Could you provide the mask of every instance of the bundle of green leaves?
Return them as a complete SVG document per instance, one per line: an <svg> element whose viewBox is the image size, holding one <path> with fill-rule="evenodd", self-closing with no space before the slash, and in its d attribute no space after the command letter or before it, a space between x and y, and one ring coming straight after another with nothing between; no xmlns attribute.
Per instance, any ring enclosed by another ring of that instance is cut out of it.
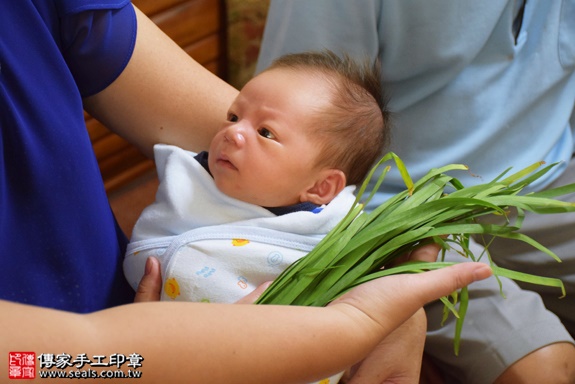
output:
<svg viewBox="0 0 575 384"><path fill-rule="evenodd" d="M359 190L354 205L337 226L308 254L287 268L258 299L257 304L324 306L355 286L376 278L398 273L416 273L446 267L455 263L442 261L432 262L409 262L398 265L392 264L396 259L429 242L439 243L443 250L458 249L463 261L476 260L485 255L473 255L468 246L470 237L501 237L525 242L560 262L559 258L550 250L519 232L526 210L542 215L575 211L575 204L556 200L555 197L575 192L575 184L533 193L521 194L524 188L548 172L555 164L542 167L543 163L537 163L507 177L509 169L490 182L467 187L447 172L467 170L467 166L455 164L432 170L414 184L401 158L390 152L376 164ZM363 207L382 183L390 167L385 166L370 195L361 203L366 187L377 169L392 159L397 166L407 188L371 212L364 211ZM454 352L458 353L460 333L468 303L467 288L442 299L446 314L453 313L457 319ZM495 276L502 276L525 282L555 287L565 295L563 283L558 279L521 273L496 266L486 252ZM490 224L478 218L488 215L498 215L506 219L502 225ZM510 211L516 212L510 220Z"/></svg>

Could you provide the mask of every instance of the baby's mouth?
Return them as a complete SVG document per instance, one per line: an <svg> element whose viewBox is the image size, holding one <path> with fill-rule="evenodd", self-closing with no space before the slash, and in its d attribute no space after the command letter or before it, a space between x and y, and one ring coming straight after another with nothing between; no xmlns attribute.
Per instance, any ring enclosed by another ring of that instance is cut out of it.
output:
<svg viewBox="0 0 575 384"><path fill-rule="evenodd" d="M223 155L218 156L217 160L216 161L217 164L226 168L237 170L237 167L231 162L227 156L222 154Z"/></svg>

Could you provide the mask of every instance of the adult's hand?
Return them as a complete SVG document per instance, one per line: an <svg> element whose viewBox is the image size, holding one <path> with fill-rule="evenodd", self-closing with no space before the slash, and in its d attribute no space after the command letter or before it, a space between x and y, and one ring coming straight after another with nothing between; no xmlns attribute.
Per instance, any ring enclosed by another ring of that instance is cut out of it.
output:
<svg viewBox="0 0 575 384"><path fill-rule="evenodd" d="M457 264L452 266L433 271L417 274L407 274L395 275L373 280L358 286L329 304L348 311L359 313L360 317L365 317L372 326L374 322L383 329L395 329L426 304L450 293L475 281L482 280L492 275L492 270L488 265L481 263L470 263ZM393 308L394 316L386 316L386 310ZM382 289L387 287L394 287L391 289Z"/></svg>
<svg viewBox="0 0 575 384"><path fill-rule="evenodd" d="M424 347L426 335L426 327L427 323L424 310L420 309L410 318L391 333L362 361L351 368L342 379L342 383L349 384L382 384L386 383L401 384L409 384L419 382Z"/></svg>
<svg viewBox="0 0 575 384"><path fill-rule="evenodd" d="M145 273L140 282L135 297L134 302L140 302L159 301L162 287L161 269L159 260L153 257L149 257L146 262L145 269Z"/></svg>
<svg viewBox="0 0 575 384"><path fill-rule="evenodd" d="M397 384L418 382L421 370L426 331L427 319L423 309L419 309L416 313L389 335L362 361L350 369L341 382L348 384L355 384L392 383ZM409 260L414 260L432 262L436 260L440 249L438 244L432 243L418 248L398 260L393 264L400 264Z"/></svg>
<svg viewBox="0 0 575 384"><path fill-rule="evenodd" d="M477 281L491 276L492 272L488 265L481 263L462 263L449 267L419 274L404 274L384 277L358 286L334 301L329 305L359 315L355 323L357 327L363 327L362 320L366 320L366 328L373 332L373 325L385 334L385 329L396 329L379 340L381 340L360 364L356 365L347 379L349 384L372 383L412 383L418 381L422 358L422 342L425 336L425 318L421 308L427 303ZM414 255L416 259L433 257L433 248L427 248L421 253ZM413 353L410 357L409 350L413 346ZM379 310L385 308L394 313L383 311Z"/></svg>

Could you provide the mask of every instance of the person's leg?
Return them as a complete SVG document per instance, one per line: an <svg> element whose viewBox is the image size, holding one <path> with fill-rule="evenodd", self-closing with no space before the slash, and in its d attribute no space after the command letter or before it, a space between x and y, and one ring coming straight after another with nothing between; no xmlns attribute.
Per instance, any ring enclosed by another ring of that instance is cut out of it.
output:
<svg viewBox="0 0 575 384"><path fill-rule="evenodd" d="M573 340L557 316L547 310L538 294L520 288L513 281L501 278L502 290L506 298L501 297L497 281L493 277L484 281L475 283L469 287L470 301L462 332L462 337L459 356L454 355L453 340L455 323L452 315L442 327L443 304L439 301L425 307L428 318L428 336L426 344L426 353L446 378L446 383L491 384L498 378L505 379L506 375L517 378L523 365L514 365L528 358L527 363L533 358L537 360L535 366L547 365L553 368L557 362L555 353L563 353L562 349L556 348L564 343L570 347ZM562 382L554 378L565 376L558 368L545 382ZM523 375L521 383L541 383L541 380L533 380L529 375ZM475 255L481 254L483 248L472 241L471 248ZM462 257L456 254L450 254L448 259L462 261ZM542 259L549 256L539 255ZM556 290L555 294L560 295L560 291Z"/></svg>
<svg viewBox="0 0 575 384"><path fill-rule="evenodd" d="M541 348L524 357L512 365L501 375L496 380L493 384L541 383L568 384L575 383L575 345L568 343L556 343Z"/></svg>

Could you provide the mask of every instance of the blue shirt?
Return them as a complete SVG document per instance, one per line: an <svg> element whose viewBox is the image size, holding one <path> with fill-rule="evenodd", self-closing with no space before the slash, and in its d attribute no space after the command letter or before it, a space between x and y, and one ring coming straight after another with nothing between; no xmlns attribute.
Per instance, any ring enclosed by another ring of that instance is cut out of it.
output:
<svg viewBox="0 0 575 384"><path fill-rule="evenodd" d="M565 162L532 187L540 190L559 176L573 152L573 113L575 98L575 1L527 0L523 9L517 1L435 0L416 1L400 0L363 0L359 2L343 0L286 1L272 0L258 64L258 71L268 66L272 59L285 53L326 48L359 57L380 58L383 69L384 90L389 94L393 120L391 149L402 158L415 181L432 168L454 163L469 165L470 171L453 174L466 185L489 181L509 167L516 171L541 160L551 163L559 161ZM406 187L395 169L387 176L382 188L373 200L370 208Z"/></svg>
<svg viewBox="0 0 575 384"><path fill-rule="evenodd" d="M135 42L136 22L134 10L128 0L42 0L20 1L2 0L0 15L0 299L78 312L89 312L133 300L133 292L124 280L121 265L127 240L117 225L107 199L98 166L84 122L82 98L101 91L117 78L130 59Z"/></svg>

